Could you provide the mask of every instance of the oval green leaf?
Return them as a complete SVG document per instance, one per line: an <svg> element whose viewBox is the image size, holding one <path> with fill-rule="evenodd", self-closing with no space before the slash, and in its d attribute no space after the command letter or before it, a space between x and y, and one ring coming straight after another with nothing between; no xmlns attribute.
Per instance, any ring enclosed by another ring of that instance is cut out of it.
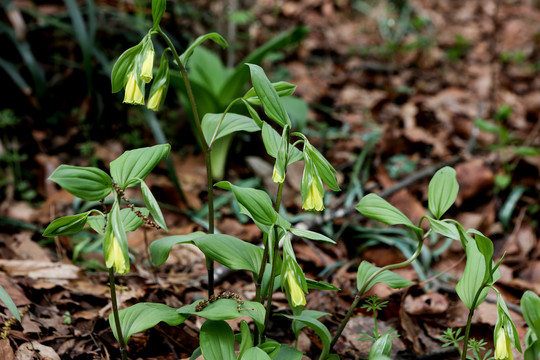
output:
<svg viewBox="0 0 540 360"><path fill-rule="evenodd" d="M82 230L86 223L89 214L93 211L89 211L84 213L68 216L63 217L56 219L48 225L43 234L43 236L48 237L52 237L69 235L77 233Z"/></svg>
<svg viewBox="0 0 540 360"><path fill-rule="evenodd" d="M149 188L144 181L140 181L144 201L147 208L157 224L162 228L167 231L168 231L163 215L159 206L155 198Z"/></svg>
<svg viewBox="0 0 540 360"><path fill-rule="evenodd" d="M265 112L268 117L278 123L280 126L291 125L289 117L279 99L279 95L272 84L268 79L263 69L257 65L248 63L250 70L252 82L255 91L263 106Z"/></svg>
<svg viewBox="0 0 540 360"><path fill-rule="evenodd" d="M197 301L189 305L183 306L177 310L178 313L186 315L197 315L210 320L228 320L235 319L242 316L247 316L251 317L261 332L264 327L264 322L266 311L263 305L260 302L246 301L242 304L240 313L238 310L238 304L236 300L230 299L218 299L218 300L208 304L205 308L197 312L196 307L202 300Z"/></svg>
<svg viewBox="0 0 540 360"><path fill-rule="evenodd" d="M188 317L180 314L174 309L164 304L152 303L137 303L137 304L119 311L119 318L124 342L127 343L128 339L135 333L141 332L153 327L160 322L164 322L172 326L178 325L184 322ZM113 312L109 316L109 323L115 337L118 341L118 336Z"/></svg>
<svg viewBox="0 0 540 360"><path fill-rule="evenodd" d="M202 232L194 232L194 233L183 235L170 236L159 239L152 242L149 247L152 263L157 266L162 265L167 259L173 245L178 244L186 243L193 244L193 240L206 234Z"/></svg>
<svg viewBox="0 0 540 360"><path fill-rule="evenodd" d="M297 86L290 83L283 81L272 83L272 85L276 91L277 95L281 97L292 95L297 87ZM254 105L260 105L262 104L254 88L252 88L243 96L242 100L243 99Z"/></svg>
<svg viewBox="0 0 540 360"><path fill-rule="evenodd" d="M403 288L414 284L413 282L405 279L401 276L389 270L386 270L379 274L373 279L370 282L364 289L364 294L374 285L378 283L384 283L394 289ZM366 261L362 261L358 269L357 276L357 287L360 292L370 276L381 268L377 267Z"/></svg>
<svg viewBox="0 0 540 360"><path fill-rule="evenodd" d="M327 242L335 244L335 241L326 236L316 232L308 230L304 230L300 229L290 228L289 231L296 236L306 239L310 240Z"/></svg>
<svg viewBox="0 0 540 360"><path fill-rule="evenodd" d="M170 150L170 144L161 144L156 146L142 148L126 151L119 157L110 163L111 174L114 180L122 190L129 186L135 186L139 183L138 179L144 180L152 170L159 162L161 160L167 156Z"/></svg>
<svg viewBox="0 0 540 360"><path fill-rule="evenodd" d="M389 225L404 225L412 229L417 233L423 233L422 229L415 226L413 224L402 212L376 194L368 194L362 198L356 207L357 210L365 216Z"/></svg>
<svg viewBox="0 0 540 360"><path fill-rule="evenodd" d="M258 278L258 273L260 269L263 255L263 249L257 246L228 235L220 234L206 234L193 240L194 244L208 257L232 269L239 270L247 270L253 272L256 278Z"/></svg>
<svg viewBox="0 0 540 360"><path fill-rule="evenodd" d="M93 201L100 200L108 196L112 190L112 182L110 177L103 171L97 168L91 167L82 167L66 165L60 165L48 179L55 182L67 191L75 196L88 201Z"/></svg>
<svg viewBox="0 0 540 360"><path fill-rule="evenodd" d="M224 321L207 320L201 327L200 334L200 345L204 359L207 360L236 360L236 357L234 349L234 333L228 324Z"/></svg>
<svg viewBox="0 0 540 360"><path fill-rule="evenodd" d="M208 113L203 116L201 127L207 143L210 144L215 131L219 124L219 129L214 140L216 140L239 131L254 132L259 131L260 129L256 122L252 118L238 114L232 113L227 113L220 124L219 123L223 114L216 114Z"/></svg>
<svg viewBox="0 0 540 360"><path fill-rule="evenodd" d="M430 182L428 189L428 206L431 213L438 219L449 209L456 200L459 188L459 185L456 178L456 173L454 169L447 166L437 171Z"/></svg>

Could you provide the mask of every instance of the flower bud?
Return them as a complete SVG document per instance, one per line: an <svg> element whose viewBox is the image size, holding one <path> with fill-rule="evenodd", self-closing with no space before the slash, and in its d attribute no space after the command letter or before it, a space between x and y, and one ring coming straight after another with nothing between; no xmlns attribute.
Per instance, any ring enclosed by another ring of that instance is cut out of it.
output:
<svg viewBox="0 0 540 360"><path fill-rule="evenodd" d="M149 109L155 111L157 111L162 100L163 92L163 86L161 86L152 94L148 100L147 107Z"/></svg>
<svg viewBox="0 0 540 360"><path fill-rule="evenodd" d="M146 83L148 83L152 80L153 76L153 68L154 58L155 54L153 49L152 48L148 48L145 52L140 75L141 79Z"/></svg>
<svg viewBox="0 0 540 360"><path fill-rule="evenodd" d="M128 76L127 82L125 86L125 92L124 103L136 105L144 105L144 95L137 83L136 75L132 70Z"/></svg>
<svg viewBox="0 0 540 360"><path fill-rule="evenodd" d="M116 236L112 235L112 241L108 252L105 257L106 265L109 268L115 268L116 272L120 274L125 274L129 272L129 266L126 264L123 252L117 239Z"/></svg>
<svg viewBox="0 0 540 360"><path fill-rule="evenodd" d="M277 170L275 166L274 168L272 177L272 181L275 183L280 184L284 182L284 178Z"/></svg>
<svg viewBox="0 0 540 360"><path fill-rule="evenodd" d="M165 51L162 55L160 65L155 78L150 89L150 93L147 108L154 111L157 111L167 93L168 88L169 84L169 65L167 56Z"/></svg>
<svg viewBox="0 0 540 360"><path fill-rule="evenodd" d="M513 355L511 351L511 344L510 339L507 335L503 326L498 331L496 338L494 358L497 360L514 360Z"/></svg>
<svg viewBox="0 0 540 360"><path fill-rule="evenodd" d="M304 292L298 283L292 271L287 271L286 278L290 294L290 296L293 306L302 306L306 305L306 300Z"/></svg>
<svg viewBox="0 0 540 360"><path fill-rule="evenodd" d="M302 208L308 211L312 210L321 211L324 209L323 198L323 194L319 188L319 185L322 187L322 184L318 183L321 181L316 178L313 178L310 185L305 199L304 200Z"/></svg>

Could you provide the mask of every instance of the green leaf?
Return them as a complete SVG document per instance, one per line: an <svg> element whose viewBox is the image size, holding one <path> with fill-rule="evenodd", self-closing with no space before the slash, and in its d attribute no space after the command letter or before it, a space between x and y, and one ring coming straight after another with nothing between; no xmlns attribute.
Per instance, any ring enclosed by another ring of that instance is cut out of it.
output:
<svg viewBox="0 0 540 360"><path fill-rule="evenodd" d="M241 341L241 342L238 354L238 359L240 360L242 359L244 354L249 348L253 347L253 337L251 333L248 323L244 320L243 319L240 325Z"/></svg>
<svg viewBox="0 0 540 360"><path fill-rule="evenodd" d="M537 339L540 339L540 297L532 291L528 290L523 294L521 300L521 304L520 304L523 316L529 327L536 335Z"/></svg>
<svg viewBox="0 0 540 360"><path fill-rule="evenodd" d="M429 184L428 191L428 203L429 209L434 216L438 219L451 207L456 200L459 188L459 185L456 178L456 173L454 169L450 167L444 167L436 172Z"/></svg>
<svg viewBox="0 0 540 360"><path fill-rule="evenodd" d="M247 215L256 221L260 223L268 226L276 223L277 217L277 213L274 209L269 195L264 191L246 187L240 187L232 184L226 181L222 181L214 185L218 187L227 190L232 190L238 202L244 207L247 212Z"/></svg>
<svg viewBox="0 0 540 360"><path fill-rule="evenodd" d="M274 359L275 360L301 360L302 358L303 352L300 351L293 347L289 345L283 344L281 344L279 353L278 353Z"/></svg>
<svg viewBox="0 0 540 360"><path fill-rule="evenodd" d="M212 320L207 320L201 327L199 338L200 338L200 344L203 356L205 360L236 360L236 357L234 349L234 333L228 324L224 321L220 320L216 321Z"/></svg>
<svg viewBox="0 0 540 360"><path fill-rule="evenodd" d="M317 281L307 278L306 277L306 281L308 289L326 290L335 291L341 290L339 288L333 285L323 281Z"/></svg>
<svg viewBox="0 0 540 360"><path fill-rule="evenodd" d="M329 331L324 324L317 320L305 315L293 316L287 315L283 315L290 319L305 323L305 324L316 332L320 338L323 346L320 357L322 359L326 358L329 355L330 347L331 336Z"/></svg>
<svg viewBox="0 0 540 360"><path fill-rule="evenodd" d="M402 288L409 286L414 283L405 279L401 276L389 270L386 270L376 276L366 287L362 295L366 293L372 286L378 283L383 283L395 289ZM377 267L366 261L362 261L358 269L357 276L357 289L360 291L370 276L381 268Z"/></svg>
<svg viewBox="0 0 540 360"><path fill-rule="evenodd" d="M404 225L414 230L417 234L421 234L423 230L413 225L413 223L403 213L376 194L368 194L362 198L356 207L356 209L366 217L371 218L389 225Z"/></svg>
<svg viewBox="0 0 540 360"><path fill-rule="evenodd" d="M249 117L233 113L227 113L223 119L215 138L214 141L239 131L253 132L260 131L259 127L253 119ZM210 146L210 142L219 123L223 114L216 114L206 113L203 118L201 126L206 141Z"/></svg>
<svg viewBox="0 0 540 360"><path fill-rule="evenodd" d="M475 234L475 239L477 247L479 251L482 255L484 259L486 272L484 279L485 284L493 284L493 275L492 271L493 267L493 258L494 250L492 241L477 230L471 230L469 231Z"/></svg>
<svg viewBox="0 0 540 360"><path fill-rule="evenodd" d="M256 360L270 360L271 358L266 352L261 349L257 347L253 347L249 349L244 353L243 359Z"/></svg>
<svg viewBox="0 0 540 360"><path fill-rule="evenodd" d="M290 83L283 81L272 83L272 85L276 91L277 95L281 97L292 95L297 87L297 86ZM254 88L251 88L243 97L243 99L254 105L262 105L261 101L258 96Z"/></svg>
<svg viewBox="0 0 540 360"><path fill-rule="evenodd" d="M525 156L536 156L540 154L540 149L536 147L522 146L517 146L519 147L511 148L512 152L516 154L516 155Z"/></svg>
<svg viewBox="0 0 540 360"><path fill-rule="evenodd" d="M256 278L258 278L258 273L260 269L262 260L263 249L257 246L228 235L220 234L206 234L193 240L194 244L208 257L232 269L239 270L247 270L253 272Z"/></svg>
<svg viewBox="0 0 540 360"><path fill-rule="evenodd" d="M111 176L121 189L136 185L140 182L138 180L144 180L152 170L159 162L161 160L167 156L170 150L170 144L160 144L155 146L136 149L127 151L115 160L110 163Z"/></svg>
<svg viewBox="0 0 540 360"><path fill-rule="evenodd" d="M82 199L89 201L93 201L100 200L108 196L112 190L112 182L110 177L103 171L97 168L91 167L81 167L66 165L60 165L49 178L49 180L53 181L70 193Z"/></svg>
<svg viewBox="0 0 540 360"><path fill-rule="evenodd" d="M134 68L137 57L142 49L143 45L142 42L137 45L128 49L120 56L114 65L111 75L111 79L112 93L115 93L123 89L126 83L128 75Z"/></svg>
<svg viewBox="0 0 540 360"><path fill-rule="evenodd" d="M327 242L335 244L335 241L331 239L326 236L316 232L308 230L304 230L300 229L290 228L289 231L293 234L297 236L302 238L316 241L320 241Z"/></svg>
<svg viewBox="0 0 540 360"><path fill-rule="evenodd" d="M21 321L21 317L16 305L9 294L8 294L4 288L0 285L0 300L14 316L20 323Z"/></svg>
<svg viewBox="0 0 540 360"><path fill-rule="evenodd" d="M268 359L273 358L278 354L280 350L281 344L276 341L272 340L268 340L263 343L257 346L257 348L258 348L264 352L270 358ZM250 357L246 357L246 359L250 359Z"/></svg>
<svg viewBox="0 0 540 360"><path fill-rule="evenodd" d="M318 150L308 143L305 143L304 153L305 151L310 155L306 156L313 161L313 164L317 170L317 172L327 186L334 191L341 191L337 183L337 180L335 175L336 171L328 161Z"/></svg>
<svg viewBox="0 0 540 360"><path fill-rule="evenodd" d="M159 24L164 13L166 9L166 0L152 0L152 9L153 27L155 28L159 28Z"/></svg>
<svg viewBox="0 0 540 360"><path fill-rule="evenodd" d="M143 220L135 214L132 210L128 208L120 209L120 216L125 232L129 232L134 231L140 227L143 223ZM135 207L134 210L138 210L147 217L150 212L146 208Z"/></svg>
<svg viewBox="0 0 540 360"><path fill-rule="evenodd" d="M460 241L461 239L459 232L456 226L452 223L446 222L443 220L437 220L430 217L426 217L430 224L433 231L441 235L454 240Z"/></svg>
<svg viewBox="0 0 540 360"><path fill-rule="evenodd" d="M249 114L255 122L259 128L263 128L262 127L265 122L264 123L257 112L246 100L242 99L243 102L247 109Z"/></svg>
<svg viewBox="0 0 540 360"><path fill-rule="evenodd" d="M484 288L475 303L475 299L476 293L483 288L485 284L484 280L486 276L486 265L484 257L479 251L475 241L469 241L466 248L467 259L463 275L456 286L456 292L464 304L471 310L476 309L485 298L489 292L489 288Z"/></svg>
<svg viewBox="0 0 540 360"><path fill-rule="evenodd" d="M151 257L152 263L157 266L162 265L167 259L173 245L178 244L185 243L194 244L193 241L194 239L199 237L205 235L205 233L199 231L190 234L184 235L180 235L165 237L154 241L150 244L149 249Z"/></svg>
<svg viewBox="0 0 540 360"><path fill-rule="evenodd" d="M384 356L389 357L391 354L391 350L392 344L391 339L389 333L386 333L374 342L369 352L369 360L375 359L380 356Z"/></svg>
<svg viewBox="0 0 540 360"><path fill-rule="evenodd" d="M327 316L332 314L313 310L302 310L301 315L301 316L310 318L314 319L318 319L324 316ZM294 320L292 324L292 329L296 339L298 338L300 332L303 328L307 326L307 324L306 323Z"/></svg>
<svg viewBox="0 0 540 360"><path fill-rule="evenodd" d="M282 139L280 134L267 123L263 121L262 130L262 136L263 142L265 146L266 151L271 157L277 158L280 146ZM302 151L298 150L295 146L294 148L290 147L290 152L288 161L287 165L294 163L294 162L302 160L304 156Z"/></svg>
<svg viewBox="0 0 540 360"><path fill-rule="evenodd" d="M531 341L531 342L527 348L524 353L524 360L538 360L538 356L536 355L540 354L540 340L533 340L535 341Z"/></svg>
<svg viewBox="0 0 540 360"><path fill-rule="evenodd" d="M268 79L262 68L257 65L248 63L250 70L252 82L256 93L263 105L264 111L269 118L277 122L280 126L291 125L291 123L288 115L280 101L278 94L271 82Z"/></svg>
<svg viewBox="0 0 540 360"><path fill-rule="evenodd" d="M105 231L104 230L106 224L105 220L105 216L104 216L100 214L96 216L89 216L86 221L87 224L96 232L101 235L104 235Z"/></svg>
<svg viewBox="0 0 540 360"><path fill-rule="evenodd" d="M219 34L215 32L203 35L199 36L180 56L180 60L183 66L186 66L187 62L195 50L200 44L209 39L222 46L222 48L226 48L228 46L227 41Z"/></svg>
<svg viewBox="0 0 540 360"><path fill-rule="evenodd" d="M210 320L226 320L235 319L244 316L248 316L252 318L261 332L264 327L264 322L266 311L263 305L258 302L248 301L244 301L241 307L242 311L238 312L238 304L236 300L230 299L218 299L212 303L208 303L206 307L200 311L196 311L197 306L202 300L197 301L189 305L184 306L176 310L178 313L186 315L197 315Z"/></svg>
<svg viewBox="0 0 540 360"><path fill-rule="evenodd" d="M141 188L145 204L157 224L162 228L167 231L168 231L163 215L159 206L155 198L149 188L142 179L140 183L141 184Z"/></svg>
<svg viewBox="0 0 540 360"><path fill-rule="evenodd" d="M89 211L84 213L68 216L63 217L56 219L48 225L43 234L43 236L48 237L52 237L69 235L77 233L82 230L86 223L89 214L93 211Z"/></svg>
<svg viewBox="0 0 540 360"><path fill-rule="evenodd" d="M172 326L178 325L184 322L188 317L180 314L174 309L164 304L152 303L146 303L142 302L121 310L119 310L119 318L121 326L123 338L125 343L135 333L141 332L153 327L160 322L164 322ZM118 336L113 312L109 316L109 323L115 337L118 341Z"/></svg>

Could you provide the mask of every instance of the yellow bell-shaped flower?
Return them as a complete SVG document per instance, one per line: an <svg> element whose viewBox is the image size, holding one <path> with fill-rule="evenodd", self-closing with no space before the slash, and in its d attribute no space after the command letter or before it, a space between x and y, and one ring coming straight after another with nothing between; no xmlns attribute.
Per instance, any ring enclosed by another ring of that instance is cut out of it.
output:
<svg viewBox="0 0 540 360"><path fill-rule="evenodd" d="M140 76L145 83L149 83L152 80L153 76L153 66L155 53L153 49L147 49L144 55L143 63L142 66Z"/></svg>
<svg viewBox="0 0 540 360"><path fill-rule="evenodd" d="M141 90L137 84L136 76L133 71L129 73L127 82L125 86L125 92L124 103L136 105L144 105L144 96Z"/></svg>
<svg viewBox="0 0 540 360"><path fill-rule="evenodd" d="M511 344L510 339L507 335L505 330L501 327L498 331L495 346L495 351L494 355L495 359L500 360L513 360L514 358L511 351Z"/></svg>
<svg viewBox="0 0 540 360"><path fill-rule="evenodd" d="M291 299L294 306L302 306L306 305L306 300L304 292L298 283L292 271L287 271L286 278L290 294Z"/></svg>
<svg viewBox="0 0 540 360"><path fill-rule="evenodd" d="M303 209L308 211L312 210L321 211L324 209L323 199L323 195L320 191L317 185L317 181L314 178L311 183L305 200L302 207Z"/></svg>
<svg viewBox="0 0 540 360"><path fill-rule="evenodd" d="M118 274L125 274L129 272L129 265L126 263L123 252L117 239L113 234L111 245L105 259L107 268L115 268Z"/></svg>
<svg viewBox="0 0 540 360"><path fill-rule="evenodd" d="M163 94L164 87L162 86L161 86L152 94L148 100L147 108L154 111L157 111L161 103Z"/></svg>
<svg viewBox="0 0 540 360"><path fill-rule="evenodd" d="M276 167L275 166L273 170L272 181L275 183L280 184L284 182L284 178L276 169Z"/></svg>

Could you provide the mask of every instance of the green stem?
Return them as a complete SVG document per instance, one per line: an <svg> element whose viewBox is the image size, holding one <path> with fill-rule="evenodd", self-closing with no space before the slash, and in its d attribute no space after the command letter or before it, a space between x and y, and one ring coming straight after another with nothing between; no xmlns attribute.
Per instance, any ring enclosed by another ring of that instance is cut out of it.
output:
<svg viewBox="0 0 540 360"><path fill-rule="evenodd" d="M232 106L237 102L241 100L242 100L242 98L238 98L229 103L229 104L223 113L217 126L209 143L208 144L208 150L211 151L211 149L217 135L219 129L226 115Z"/></svg>
<svg viewBox="0 0 540 360"><path fill-rule="evenodd" d="M120 344L120 349L122 356L122 360L127 360L127 350L122 333L122 329L120 324L116 294L115 287L115 281L114 272L113 268L109 268L109 283L111 298L113 313L114 320L117 332L119 344Z"/></svg>
<svg viewBox="0 0 540 360"><path fill-rule="evenodd" d="M377 322L377 310L374 309L373 311L374 313L374 334L376 339L379 339L378 327Z"/></svg>
<svg viewBox="0 0 540 360"><path fill-rule="evenodd" d="M183 79L195 122L197 135L202 146L202 148L205 158L207 177L208 201L208 230L209 234L214 234L214 207L213 184L211 161L211 150L209 148L203 133L199 116L192 88L185 68L181 61L179 56L174 46L168 37L158 28L157 31L168 45L179 68ZM208 296L210 297L214 292L214 261L206 258L206 263L208 275Z"/></svg>
<svg viewBox="0 0 540 360"><path fill-rule="evenodd" d="M279 241L277 238L277 228L274 228L275 233L276 233L273 250L272 266L271 271L271 276L269 282L268 292L268 296L266 304L266 311L264 325L263 330L261 334L261 340L264 339L270 316L271 312L271 309L273 293L274 282L276 274L277 268L277 259L279 256Z"/></svg>
<svg viewBox="0 0 540 360"><path fill-rule="evenodd" d="M378 275L387 270L397 269L408 265L412 263L419 255L423 246L423 242L425 238L429 235L430 231L428 231L423 237L419 239L417 249L409 259L400 263L387 265L374 272L367 280L359 291L356 295L354 300L350 308L333 338L330 345L331 350L335 344L342 333L346 325L350 319L355 309L365 293L368 286Z"/></svg>
<svg viewBox="0 0 540 360"><path fill-rule="evenodd" d="M462 360L466 360L467 356L467 350L470 332L470 328L472 323L472 319L476 306L479 297L485 286L484 284L477 292L474 297L467 321L467 322L464 335L463 343L463 347L461 353L461 358Z"/></svg>

